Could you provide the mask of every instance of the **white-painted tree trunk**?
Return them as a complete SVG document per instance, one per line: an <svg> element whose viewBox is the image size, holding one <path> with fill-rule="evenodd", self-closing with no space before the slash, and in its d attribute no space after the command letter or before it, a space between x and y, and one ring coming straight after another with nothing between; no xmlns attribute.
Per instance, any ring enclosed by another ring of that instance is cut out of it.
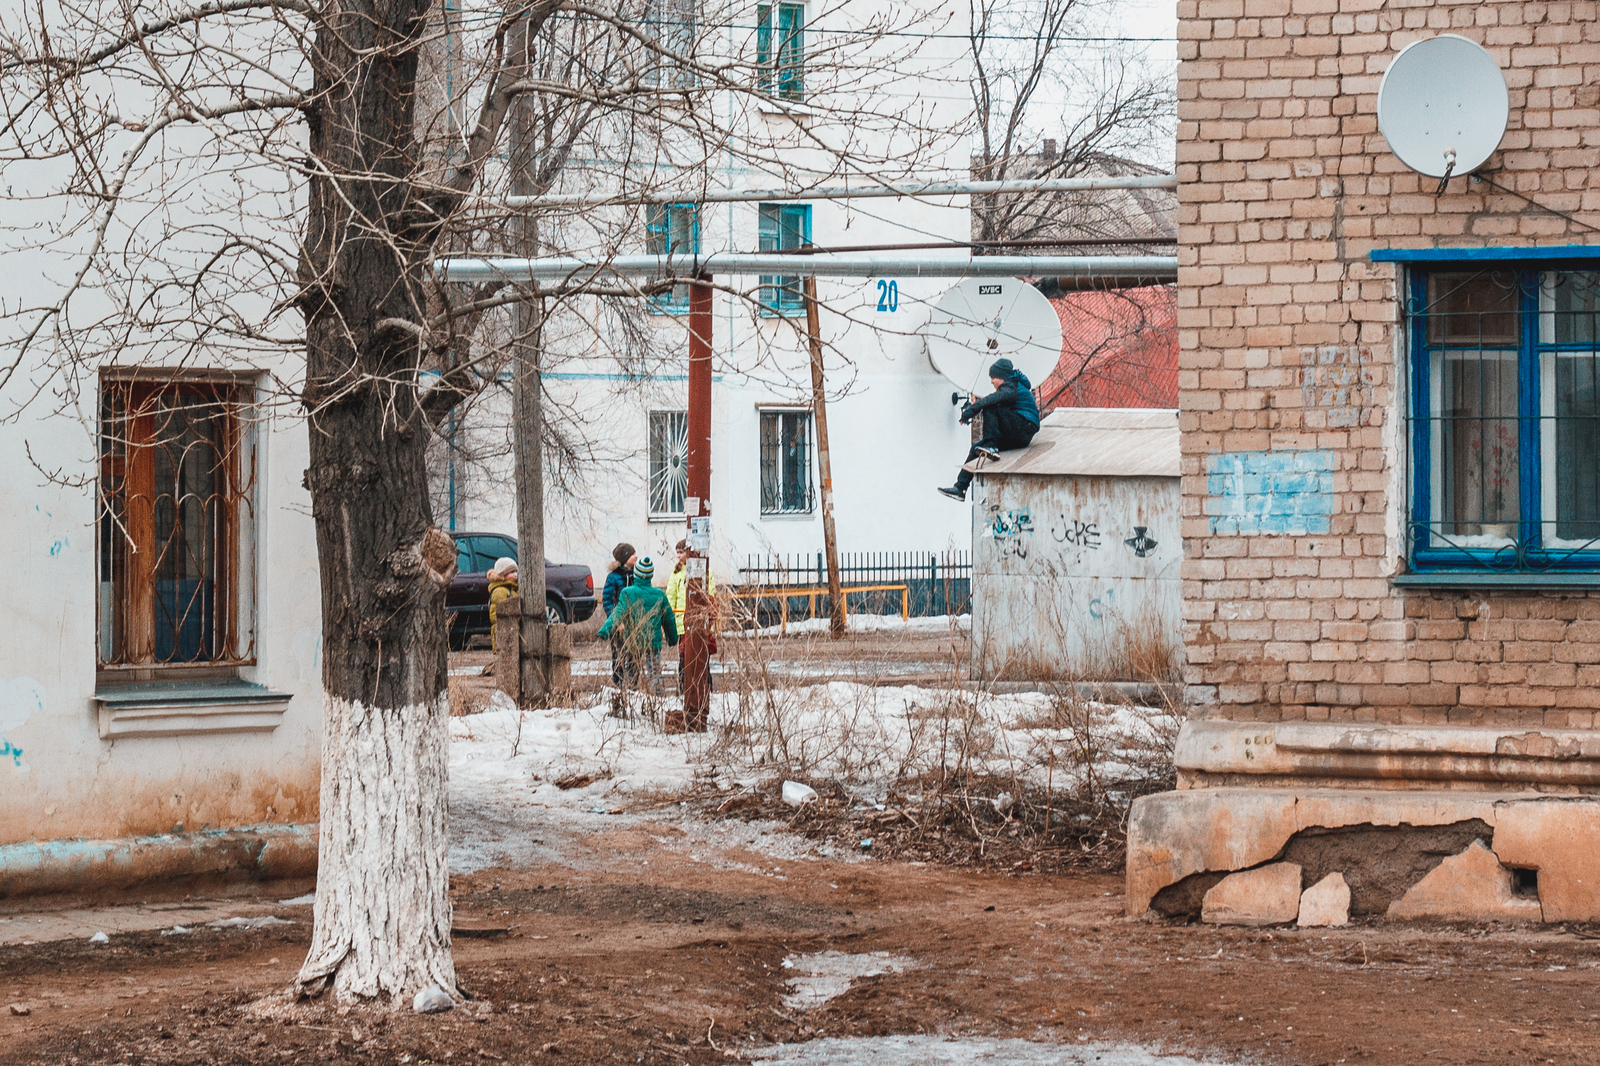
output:
<svg viewBox="0 0 1600 1066"><path fill-rule="evenodd" d="M421 704L395 709L372 708L333 696L325 697L319 856L313 944L296 982L302 992L318 993L331 986L339 1001L385 996L398 1003L431 984L458 995L451 951L447 824L448 695L442 693L431 707Z"/></svg>

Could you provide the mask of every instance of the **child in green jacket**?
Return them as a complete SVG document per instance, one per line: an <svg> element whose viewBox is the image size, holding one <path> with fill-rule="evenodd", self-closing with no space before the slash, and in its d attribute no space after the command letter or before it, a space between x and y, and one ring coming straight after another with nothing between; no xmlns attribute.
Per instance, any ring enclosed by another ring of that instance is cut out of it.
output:
<svg viewBox="0 0 1600 1066"><path fill-rule="evenodd" d="M599 637L612 641L618 676L623 689L638 688L658 696L661 692L660 660L663 634L669 647L678 644L678 632L671 606L664 592L653 587L654 562L646 556L634 565L633 583L620 593L616 605L599 631Z"/></svg>

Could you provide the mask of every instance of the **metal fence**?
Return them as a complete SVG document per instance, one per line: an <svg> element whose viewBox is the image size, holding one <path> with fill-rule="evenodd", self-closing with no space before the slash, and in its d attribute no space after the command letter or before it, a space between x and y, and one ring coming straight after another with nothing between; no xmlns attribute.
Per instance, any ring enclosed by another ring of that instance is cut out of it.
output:
<svg viewBox="0 0 1600 1066"><path fill-rule="evenodd" d="M900 614L904 598L911 617L969 613L971 593L971 552L842 553L838 562L841 586L878 586L874 591L845 594L849 613ZM760 624L775 622L784 609L782 590L827 588L828 574L824 552L812 554L747 556L746 565L738 570L738 590L746 593L770 590L772 594L746 600L752 607ZM787 597L788 619L804 618L811 610L826 618L831 606L827 595ZM904 597L899 589L881 586L904 586Z"/></svg>

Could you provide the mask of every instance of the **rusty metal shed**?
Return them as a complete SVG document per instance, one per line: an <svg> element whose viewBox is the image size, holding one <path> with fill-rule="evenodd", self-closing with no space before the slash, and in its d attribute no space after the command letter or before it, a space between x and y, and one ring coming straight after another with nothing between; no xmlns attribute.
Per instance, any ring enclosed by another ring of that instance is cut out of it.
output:
<svg viewBox="0 0 1600 1066"><path fill-rule="evenodd" d="M1079 678L1149 680L1171 668L1181 646L1179 435L1176 410L1059 408L1048 414L1030 446L969 467L976 473L973 518L973 677L982 680Z"/></svg>

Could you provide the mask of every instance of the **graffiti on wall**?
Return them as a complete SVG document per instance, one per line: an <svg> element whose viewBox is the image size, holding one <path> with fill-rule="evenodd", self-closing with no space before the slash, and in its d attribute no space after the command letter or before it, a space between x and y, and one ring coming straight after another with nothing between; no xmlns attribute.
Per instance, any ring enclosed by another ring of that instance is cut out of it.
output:
<svg viewBox="0 0 1600 1066"><path fill-rule="evenodd" d="M1101 534L1098 522L1084 522L1076 518L1070 518L1063 514L1050 527L1051 536L1059 543L1087 549L1098 550L1101 545Z"/></svg>
<svg viewBox="0 0 1600 1066"><path fill-rule="evenodd" d="M1134 536L1124 540L1123 543L1133 550L1134 554L1140 558L1145 558L1157 547L1159 542L1147 535L1147 526L1134 526Z"/></svg>
<svg viewBox="0 0 1600 1066"><path fill-rule="evenodd" d="M989 515L985 532L999 544L1003 555L1012 555L1025 560L1028 555L1028 549L1034 530L1031 514L1027 508L1002 510L992 504L988 509Z"/></svg>
<svg viewBox="0 0 1600 1066"><path fill-rule="evenodd" d="M22 759L23 749L6 735L24 726L35 712L42 712L44 708L44 692L37 682L28 677L18 677L0 682L0 767L8 763L16 769L26 772L28 768Z"/></svg>
<svg viewBox="0 0 1600 1066"><path fill-rule="evenodd" d="M1282 450L1215 454L1206 457L1207 493L1204 505L1212 534L1277 534L1296 535L1328 533L1334 508L1333 479L1335 454L1324 450Z"/></svg>

